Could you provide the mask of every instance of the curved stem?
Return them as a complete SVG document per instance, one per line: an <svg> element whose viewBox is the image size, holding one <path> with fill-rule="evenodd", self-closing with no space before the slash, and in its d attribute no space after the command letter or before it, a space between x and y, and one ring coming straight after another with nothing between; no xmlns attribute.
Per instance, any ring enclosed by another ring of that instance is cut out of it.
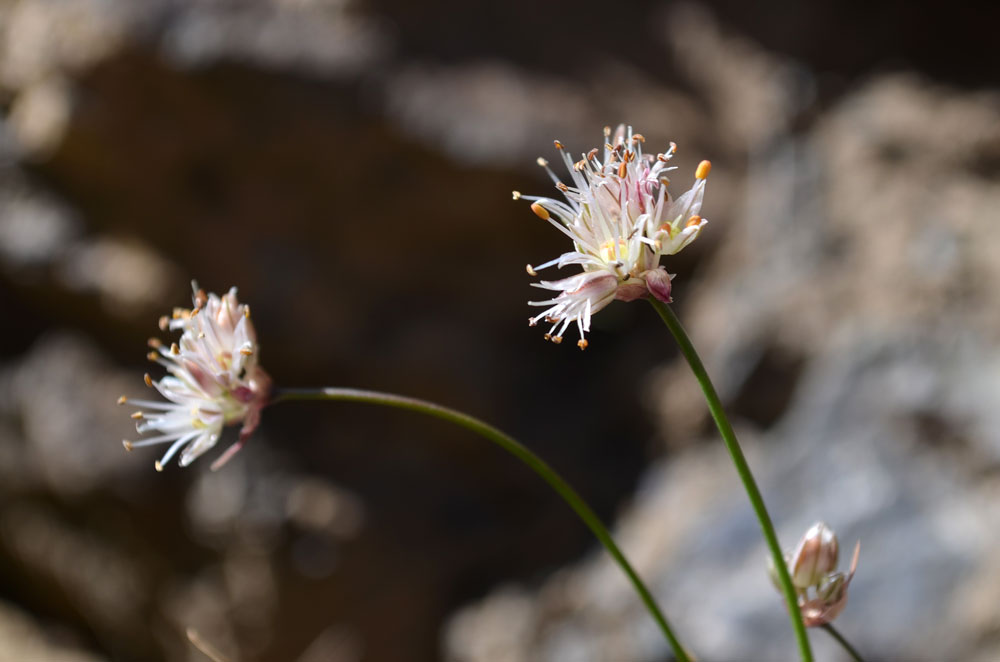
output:
<svg viewBox="0 0 1000 662"><path fill-rule="evenodd" d="M852 658L856 662L864 662L864 661L859 652L836 630L832 624L827 623L822 626L821 627L829 633L845 650Z"/></svg>
<svg viewBox="0 0 1000 662"><path fill-rule="evenodd" d="M691 658L674 634L650 592L616 544L606 528L597 516L577 493L555 470L528 448L498 429L467 414L433 403L409 397L364 390L341 388L322 388L318 389L280 389L273 399L273 403L292 400L326 400L359 402L405 409L438 418L463 427L493 442L520 460L546 481L576 513L602 544L627 576L647 609L660 628L668 642L678 662L691 662Z"/></svg>
<svg viewBox="0 0 1000 662"><path fill-rule="evenodd" d="M650 298L652 304L675 339L702 389L711 413L746 491L773 559L774 564L803 662L811 662L813 658L807 633L798 605L798 599L773 525L758 487L717 394L705 368L679 320L670 307L657 300Z"/></svg>

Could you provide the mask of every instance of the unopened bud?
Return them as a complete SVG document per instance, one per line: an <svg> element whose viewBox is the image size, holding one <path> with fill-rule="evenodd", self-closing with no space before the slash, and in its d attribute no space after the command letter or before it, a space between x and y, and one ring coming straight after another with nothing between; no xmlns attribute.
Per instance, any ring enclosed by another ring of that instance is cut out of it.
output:
<svg viewBox="0 0 1000 662"><path fill-rule="evenodd" d="M835 533L825 523L817 522L807 531L792 554L788 564L793 583L799 589L817 586L822 582L824 578L836 569L838 558L838 545Z"/></svg>

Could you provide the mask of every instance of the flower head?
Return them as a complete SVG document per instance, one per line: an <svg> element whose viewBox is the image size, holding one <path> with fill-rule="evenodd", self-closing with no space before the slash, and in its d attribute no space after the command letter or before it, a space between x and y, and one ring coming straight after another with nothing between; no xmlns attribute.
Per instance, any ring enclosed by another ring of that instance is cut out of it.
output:
<svg viewBox="0 0 1000 662"><path fill-rule="evenodd" d="M532 277L539 270L554 266L580 265L583 272L557 281L542 281L531 285L556 292L553 299L528 303L545 309L528 321L532 325L543 319L553 325L545 337L558 344L569 326L575 323L580 337L577 345L582 349L588 345L584 335L590 328L591 316L615 300L631 301L649 295L665 302L670 302L671 277L659 263L661 256L676 254L697 237L706 222L699 214L711 163L702 161L697 170L693 187L675 200L668 191L668 164L677 148L672 142L666 153L643 154L644 137L620 125L614 135L606 126L603 154L595 147L575 163L560 142L554 141L572 179L571 186L562 182L541 158L537 161L546 170L566 201L514 193L514 198L532 201L531 209L539 217L550 222L573 242L573 250L541 265L526 267Z"/></svg>
<svg viewBox="0 0 1000 662"><path fill-rule="evenodd" d="M839 550L836 535L825 523L818 522L807 530L792 553L786 556L785 560L798 596L798 604L806 627L817 627L832 622L846 606L847 590L856 570L860 551L860 541L856 545L848 573L835 572ZM777 574L773 565L770 569L773 582L778 586Z"/></svg>
<svg viewBox="0 0 1000 662"><path fill-rule="evenodd" d="M149 445L170 443L169 448L155 466L158 471L180 450L179 464L185 467L217 443L225 425L243 423L238 439L212 466L213 470L219 468L239 450L259 423L261 410L270 396L271 380L258 363L259 349L248 305L238 303L236 287L221 297L203 292L194 282L193 309L175 309L172 316L160 318L160 330L181 330L181 338L168 346L155 337L148 342L152 350L147 357L165 368L169 373L156 382L146 373L144 383L158 391L167 401L131 400L122 395L118 404L132 403L141 408L132 414L139 434L159 433L136 441L123 441L126 450Z"/></svg>

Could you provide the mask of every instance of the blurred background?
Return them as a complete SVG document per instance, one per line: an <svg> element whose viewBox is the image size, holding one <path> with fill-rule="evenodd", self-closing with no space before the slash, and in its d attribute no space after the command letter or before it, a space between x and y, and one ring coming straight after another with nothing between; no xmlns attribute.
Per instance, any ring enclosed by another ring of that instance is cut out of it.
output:
<svg viewBox="0 0 1000 662"><path fill-rule="evenodd" d="M713 160L701 240L668 261L677 307L728 404L786 547L818 518L834 526L845 549L862 539L861 563L838 627L871 660L1000 660L1000 290L1000 104L995 55L996 4L925 10L921 3L799 2L474 3L383 0L0 0L0 661L204 661L183 635L192 626L234 662L519 661L661 660L669 651L625 581L569 510L528 470L481 439L433 420L359 405L291 403L270 408L250 444L215 475L205 461L155 474L156 450L122 451L135 429L116 397L141 394L145 344L161 314L190 301L190 279L217 293L235 284L254 311L265 366L281 386L363 386L421 396L465 410L505 429L555 464L610 524L688 646L707 660L794 659L794 640L766 570L767 551L693 380L649 306L616 304L597 316L588 351L545 343L526 323L532 291L523 267L562 253L565 239L509 197L512 189L544 194L552 186L534 162L558 138L576 154L600 145L603 125L630 122L655 151L677 141L678 184L686 189L701 158ZM822 631L812 635L820 660L846 659Z"/></svg>

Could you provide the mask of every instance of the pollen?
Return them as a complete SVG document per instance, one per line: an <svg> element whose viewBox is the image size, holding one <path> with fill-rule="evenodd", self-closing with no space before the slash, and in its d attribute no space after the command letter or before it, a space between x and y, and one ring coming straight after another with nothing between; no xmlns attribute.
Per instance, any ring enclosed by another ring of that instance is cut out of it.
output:
<svg viewBox="0 0 1000 662"><path fill-rule="evenodd" d="M696 170L695 177L696 179L703 180L707 178L711 170L711 162L707 160L702 160L699 164Z"/></svg>
<svg viewBox="0 0 1000 662"><path fill-rule="evenodd" d="M530 207L533 212L539 217L544 220L548 220L550 216L549 212L540 204L537 202L533 202Z"/></svg>

